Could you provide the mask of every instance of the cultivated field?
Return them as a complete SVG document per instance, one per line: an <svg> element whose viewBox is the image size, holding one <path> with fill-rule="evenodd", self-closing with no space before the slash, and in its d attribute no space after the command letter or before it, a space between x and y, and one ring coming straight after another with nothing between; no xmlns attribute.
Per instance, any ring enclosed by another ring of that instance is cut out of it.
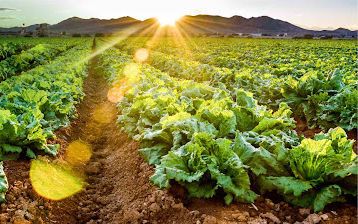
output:
<svg viewBox="0 0 358 224"><path fill-rule="evenodd" d="M357 222L357 121L358 77L357 42L347 40L300 40L272 39L137 37L108 37L104 38L22 38L0 39L0 161L4 162L0 170L0 223L225 223L353 223Z"/></svg>

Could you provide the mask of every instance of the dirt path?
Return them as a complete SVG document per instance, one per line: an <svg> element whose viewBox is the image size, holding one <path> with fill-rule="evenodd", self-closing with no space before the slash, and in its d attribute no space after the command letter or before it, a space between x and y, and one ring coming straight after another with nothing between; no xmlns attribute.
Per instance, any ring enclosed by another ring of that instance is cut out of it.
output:
<svg viewBox="0 0 358 224"><path fill-rule="evenodd" d="M61 201L52 201L42 198L36 194L32 188L29 176L30 162L25 160L5 162L5 171L8 175L10 186L9 192L6 197L9 202L1 204L0 215L0 223L56 223L60 224L91 223L193 223L197 224L232 223L273 223L278 220L289 223L315 218L325 223L356 223L356 207L349 204L338 204L329 206L324 212L313 216L308 216L312 211L299 209L281 201L275 196L271 196L273 201L261 198L254 205L248 204L235 203L229 206L225 206L222 199L216 198L209 200L187 198L182 188L175 186L169 191L159 189L150 183L149 178L153 173L153 169L144 161L138 152L139 144L129 139L116 124L116 106L107 100L108 88L100 72L95 70L97 58L91 60L88 78L84 81L84 91L86 95L77 108L78 118L72 121L69 128L64 128L55 133L59 138L55 141L61 144L60 154L56 161L64 160L68 145L72 142L80 140L89 144L92 148L93 153L91 158L87 164L76 167L77 171L86 176L87 186L82 192Z"/></svg>
<svg viewBox="0 0 358 224"><path fill-rule="evenodd" d="M95 70L97 58L93 58L88 77L83 85L86 96L78 108L79 118L71 124L71 129L64 129L59 135L71 142L79 139L88 143L92 146L93 154L89 162L84 169L87 176L88 187L82 192L70 198L54 203L47 221L57 223L134 223L138 220L165 223L169 220L181 220L185 223L194 223L195 215L193 215L179 203L175 202L174 198L167 193L156 188L147 180L154 171L143 161L138 152L139 145L131 140L124 134L120 130L116 123L116 114L117 110L114 104L110 103L107 99L108 88L103 77L100 72ZM63 155L66 150L62 150Z"/></svg>

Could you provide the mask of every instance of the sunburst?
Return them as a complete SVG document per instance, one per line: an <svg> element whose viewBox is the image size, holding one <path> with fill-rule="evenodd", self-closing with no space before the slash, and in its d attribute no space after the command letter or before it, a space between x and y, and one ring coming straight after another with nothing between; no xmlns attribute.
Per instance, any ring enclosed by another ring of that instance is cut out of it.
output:
<svg viewBox="0 0 358 224"><path fill-rule="evenodd" d="M163 15L161 16L157 16L158 21L161 26L175 26L177 22L180 18L178 16L174 15Z"/></svg>

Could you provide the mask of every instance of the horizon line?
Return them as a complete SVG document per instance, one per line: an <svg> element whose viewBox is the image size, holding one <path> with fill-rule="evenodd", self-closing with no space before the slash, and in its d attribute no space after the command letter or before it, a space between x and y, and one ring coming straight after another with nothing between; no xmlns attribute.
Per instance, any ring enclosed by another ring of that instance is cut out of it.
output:
<svg viewBox="0 0 358 224"><path fill-rule="evenodd" d="M357 31L358 31L358 28L349 28L341 26L336 28L330 27L321 27L317 26L317 27L313 26L309 26L297 24L284 20L275 18L267 15L255 16L247 17L238 15L226 16L207 14L198 14L194 15L186 14L179 18L181 18L187 16L193 16L191 17L200 16L209 16L227 18L231 18L237 16L237 17L241 17L247 19L258 18L263 17L267 17L272 19L281 21L286 22L303 29L314 31L334 31L338 29L346 29L352 32ZM64 19L56 23L52 24L46 22L44 23L37 23L24 26L27 27L42 24L46 24L51 25L49 26L55 25L72 18L77 18L87 20L93 19L104 20L115 20L128 17L136 20L139 21L143 22L150 19L157 19L157 17L150 17L146 19L141 20L128 15L127 16L123 16L116 18L110 18L90 17L86 18L86 17L73 16L66 19ZM0 27L1 28L9 29L23 27L21 26L12 26L8 27Z"/></svg>

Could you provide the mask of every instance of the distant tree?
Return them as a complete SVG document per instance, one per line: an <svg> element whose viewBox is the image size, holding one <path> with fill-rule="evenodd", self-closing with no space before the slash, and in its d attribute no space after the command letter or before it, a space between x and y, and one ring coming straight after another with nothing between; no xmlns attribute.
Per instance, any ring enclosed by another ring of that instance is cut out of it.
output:
<svg viewBox="0 0 358 224"><path fill-rule="evenodd" d="M75 33L71 35L73 36L71 37L81 37L81 34L77 33Z"/></svg>
<svg viewBox="0 0 358 224"><path fill-rule="evenodd" d="M104 33L97 33L96 32L95 37L104 37L105 36Z"/></svg>
<svg viewBox="0 0 358 224"><path fill-rule="evenodd" d="M31 31L27 32L24 36L25 37L32 37L33 36L33 32Z"/></svg>
<svg viewBox="0 0 358 224"><path fill-rule="evenodd" d="M42 33L38 34L38 37L48 37L50 35L47 34Z"/></svg>
<svg viewBox="0 0 358 224"><path fill-rule="evenodd" d="M84 34L83 37L91 37L91 35L87 33L88 34Z"/></svg>
<svg viewBox="0 0 358 224"><path fill-rule="evenodd" d="M313 35L309 34L305 34L303 37L305 39L313 39Z"/></svg>

